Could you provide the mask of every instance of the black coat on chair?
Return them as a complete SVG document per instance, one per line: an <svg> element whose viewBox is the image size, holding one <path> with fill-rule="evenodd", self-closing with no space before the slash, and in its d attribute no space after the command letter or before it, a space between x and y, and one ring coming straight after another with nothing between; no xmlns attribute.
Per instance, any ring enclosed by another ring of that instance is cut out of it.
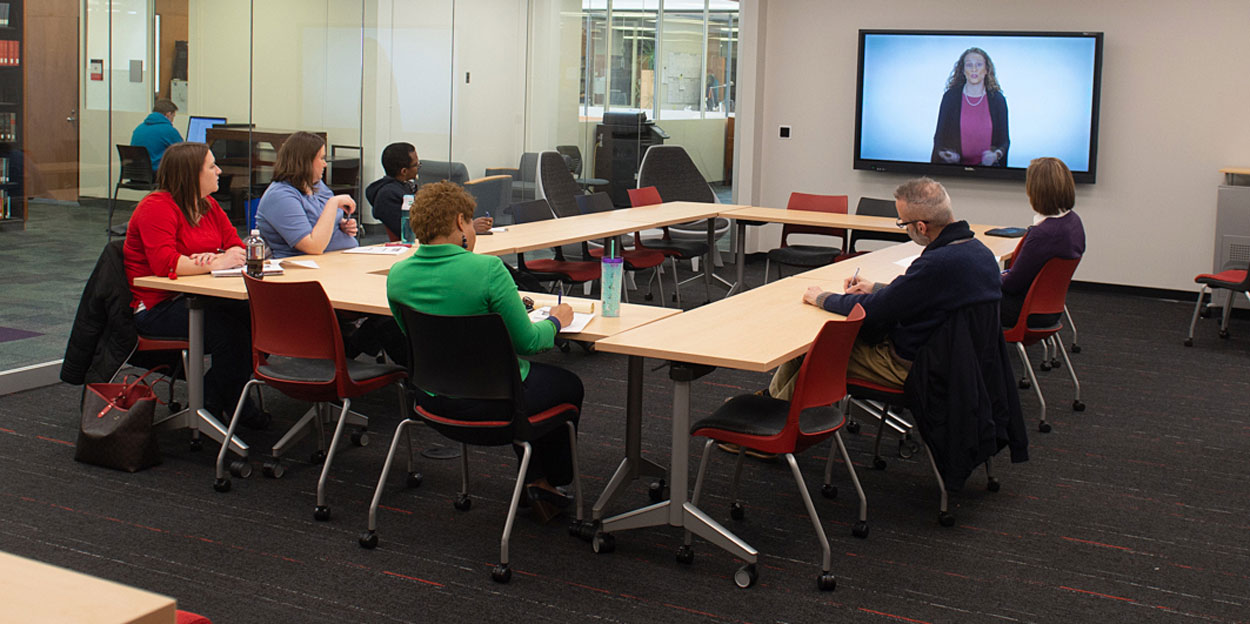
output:
<svg viewBox="0 0 1250 624"><path fill-rule="evenodd" d="M959 490L973 470L1006 446L1010 446L1012 463L1028 461L1027 436L1013 371L999 322L999 301L993 301L957 309L932 335L917 355L904 386L906 400L923 438L928 445L947 489L951 491Z"/></svg>

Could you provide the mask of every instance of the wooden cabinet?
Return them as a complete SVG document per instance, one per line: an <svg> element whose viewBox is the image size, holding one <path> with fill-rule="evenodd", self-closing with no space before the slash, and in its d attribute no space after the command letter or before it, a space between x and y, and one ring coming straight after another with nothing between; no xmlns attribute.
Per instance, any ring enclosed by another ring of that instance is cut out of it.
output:
<svg viewBox="0 0 1250 624"><path fill-rule="evenodd" d="M25 185L25 156L22 146L24 138L23 113L24 66L23 59L22 20L23 8L21 0L0 0L0 230L15 229L24 229L27 216Z"/></svg>

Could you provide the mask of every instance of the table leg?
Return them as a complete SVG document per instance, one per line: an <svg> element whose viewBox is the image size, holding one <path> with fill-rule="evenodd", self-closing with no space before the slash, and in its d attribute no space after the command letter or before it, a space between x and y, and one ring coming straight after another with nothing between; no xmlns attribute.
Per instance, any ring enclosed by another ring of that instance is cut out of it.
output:
<svg viewBox="0 0 1250 624"><path fill-rule="evenodd" d="M747 222L740 220L736 220L735 254L736 274L736 279L734 283L727 292L725 297L731 296L740 292L745 291L746 287L744 278L745 268L745 238Z"/></svg>
<svg viewBox="0 0 1250 624"><path fill-rule="evenodd" d="M602 519L604 508L616 498L625 484L644 476L664 479L667 471L661 466L641 456L642 383L644 358L640 356L629 356L628 361L626 420L626 453L616 471L592 508L592 520Z"/></svg>

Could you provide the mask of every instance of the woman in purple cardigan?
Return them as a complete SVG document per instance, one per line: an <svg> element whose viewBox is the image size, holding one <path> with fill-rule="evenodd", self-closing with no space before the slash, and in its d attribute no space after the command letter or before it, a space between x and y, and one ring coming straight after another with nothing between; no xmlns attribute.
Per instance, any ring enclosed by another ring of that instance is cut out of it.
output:
<svg viewBox="0 0 1250 624"><path fill-rule="evenodd" d="M1024 299L1035 278L1045 263L1052 258L1081 258L1085 249L1085 235L1081 219L1072 209L1075 202L1075 186L1071 172L1061 160L1051 157L1032 159L1026 175L1026 191L1031 207L1035 212L1034 223L1016 250L1010 269L1002 273L1002 297L1000 310L1001 322L1004 327L1014 327L1019 316ZM1029 326L1048 327L1058 321L1059 314L1032 315L1029 320Z"/></svg>

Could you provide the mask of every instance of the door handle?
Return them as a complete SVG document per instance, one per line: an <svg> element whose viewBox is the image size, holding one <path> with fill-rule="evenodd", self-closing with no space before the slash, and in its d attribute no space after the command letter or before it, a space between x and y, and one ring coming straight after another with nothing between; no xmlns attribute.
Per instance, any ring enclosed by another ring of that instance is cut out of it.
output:
<svg viewBox="0 0 1250 624"><path fill-rule="evenodd" d="M67 123L76 124L78 120L77 115L77 109L72 109L70 113L66 118Z"/></svg>

